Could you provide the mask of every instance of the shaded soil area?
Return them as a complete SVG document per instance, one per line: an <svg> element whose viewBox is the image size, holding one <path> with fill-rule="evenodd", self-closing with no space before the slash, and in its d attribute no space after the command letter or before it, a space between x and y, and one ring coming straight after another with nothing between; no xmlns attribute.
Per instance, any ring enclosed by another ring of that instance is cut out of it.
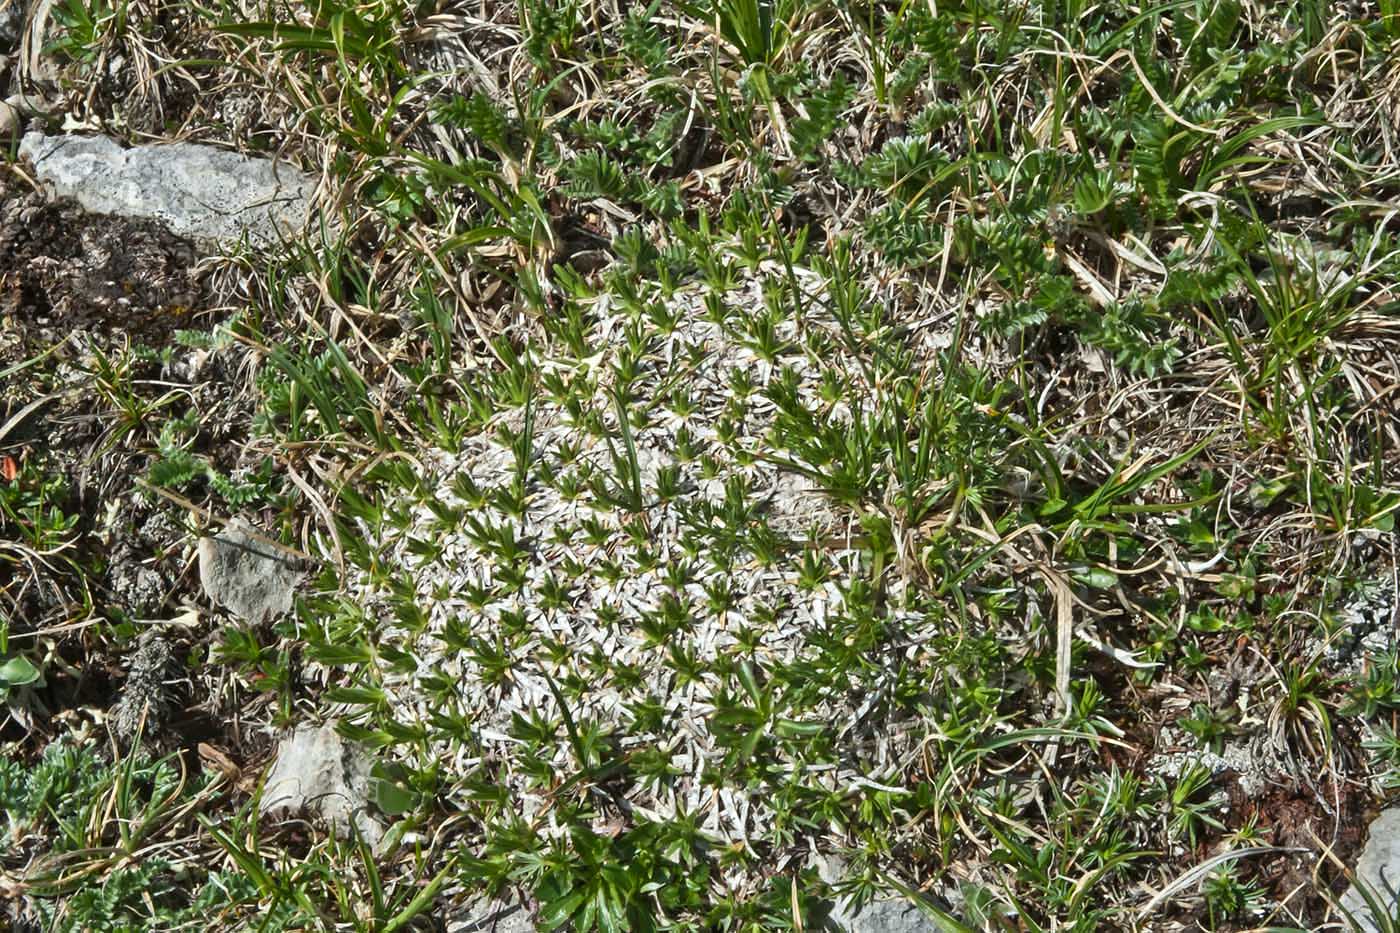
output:
<svg viewBox="0 0 1400 933"><path fill-rule="evenodd" d="M134 709L144 736L164 745L191 745L212 732L212 719L188 707L192 692L185 659L207 639L204 626L165 624L198 602L194 516L188 510L149 492L141 483L166 442L210 462L235 463L248 425L235 387L232 351L209 348L207 334L220 316L194 246L155 223L84 213L75 203L50 200L13 177L0 176L0 464L0 540L0 621L8 627L11 649L49 658L43 683L22 704L30 714L11 718L3 736L36 750L78 716L109 722L130 739ZM199 499L198 477L186 492ZM189 427L171 434L171 423Z"/></svg>
<svg viewBox="0 0 1400 933"><path fill-rule="evenodd" d="M1273 787L1261 795L1244 799L1236 781L1227 786L1237 818L1231 820L1231 829L1238 830L1250 824L1258 828L1263 838L1273 845L1315 851L1321 840L1341 863L1354 866L1364 844L1366 827L1376 814L1368 811L1366 790L1346 781L1329 778L1322 787L1308 788L1298 785ZM1280 902L1294 901L1291 906L1308 916L1322 916L1329 905L1314 883L1327 887L1339 899L1349 883L1333 862L1317 865L1295 854L1260 860L1253 867L1259 883L1264 884Z"/></svg>
<svg viewBox="0 0 1400 933"><path fill-rule="evenodd" d="M154 223L84 213L74 202L50 201L40 192L20 190L17 181L0 178L0 364L12 364L82 336L94 337L99 345L125 339L158 347L168 342L176 328L187 327L208 297L194 268L197 257L193 246Z"/></svg>

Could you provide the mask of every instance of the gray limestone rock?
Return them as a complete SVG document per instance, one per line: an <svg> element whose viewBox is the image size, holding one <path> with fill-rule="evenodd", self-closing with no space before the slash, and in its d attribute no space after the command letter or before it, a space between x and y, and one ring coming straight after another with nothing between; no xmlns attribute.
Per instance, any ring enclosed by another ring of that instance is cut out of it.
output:
<svg viewBox="0 0 1400 933"><path fill-rule="evenodd" d="M250 624L260 624L291 610L294 589L302 574L289 557L265 541L250 534L253 528L240 520L234 520L219 535L200 539L199 546L200 577L205 593L211 600Z"/></svg>
<svg viewBox="0 0 1400 933"><path fill-rule="evenodd" d="M314 181L293 167L197 144L180 143L123 148L107 137L70 135L52 136L33 131L23 136L19 153L33 163L39 179L57 196L73 198L89 212L158 220L177 235L203 241L230 242L245 236L256 246L274 245L280 238L294 235L306 224Z"/></svg>
<svg viewBox="0 0 1400 933"><path fill-rule="evenodd" d="M323 824L336 834L347 835L353 827L371 847L377 846L384 834L384 828L368 809L372 782L372 765L364 749L341 738L334 729L334 722L319 726L304 723L280 741L275 762L265 783L259 813L274 818L308 818Z"/></svg>
<svg viewBox="0 0 1400 933"><path fill-rule="evenodd" d="M500 900L487 900L483 899L473 903L447 920L445 926L447 933L536 933L537 929L528 912L522 904Z"/></svg>
<svg viewBox="0 0 1400 933"><path fill-rule="evenodd" d="M828 930L850 933L940 933L940 928L913 903L903 898L873 900L857 910L844 901L838 901L828 919Z"/></svg>
<svg viewBox="0 0 1400 933"><path fill-rule="evenodd" d="M1341 904L1358 933L1375 933L1393 928L1393 919L1400 916L1400 805L1383 811L1370 825L1367 842L1355 868L1356 882L1342 897ZM1359 887L1363 887L1386 916L1378 918Z"/></svg>
<svg viewBox="0 0 1400 933"><path fill-rule="evenodd" d="M850 897L839 897L831 904L822 929L830 933L942 933L943 928L939 926L911 900L898 894L877 897L857 907ZM817 860L818 875L827 883L834 885L841 881L846 869L840 857L828 856Z"/></svg>

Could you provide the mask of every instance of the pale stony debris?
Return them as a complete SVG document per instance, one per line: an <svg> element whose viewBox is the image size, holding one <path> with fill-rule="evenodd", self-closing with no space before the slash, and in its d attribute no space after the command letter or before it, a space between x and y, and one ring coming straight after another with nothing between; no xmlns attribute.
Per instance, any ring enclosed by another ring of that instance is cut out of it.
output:
<svg viewBox="0 0 1400 933"><path fill-rule="evenodd" d="M455 912L444 924L446 933L534 933L538 929L525 907L521 903L497 899L480 899Z"/></svg>
<svg viewBox="0 0 1400 933"><path fill-rule="evenodd" d="M247 127L254 123L260 112L257 98L250 94L231 94L225 98L220 106L220 117L229 127L233 135L237 136L245 132Z"/></svg>
<svg viewBox="0 0 1400 933"><path fill-rule="evenodd" d="M1166 726L1159 739L1165 747L1178 746L1184 750L1157 752L1147 763L1146 769L1149 774L1175 779L1192 766L1205 767L1213 777L1229 772L1235 775L1244 794L1252 798L1268 789L1271 778L1285 778L1290 774L1285 759L1273 752L1269 736L1262 732L1230 739L1221 744L1219 753L1198 746L1199 742L1195 737L1174 726Z"/></svg>
<svg viewBox="0 0 1400 933"><path fill-rule="evenodd" d="M1392 919L1400 915L1400 805L1383 810L1369 828L1367 841L1355 868L1356 881L1341 898L1341 906L1357 933L1372 933L1392 929ZM1386 915L1378 919L1361 891L1361 885Z"/></svg>
<svg viewBox="0 0 1400 933"><path fill-rule="evenodd" d="M383 838L384 828L369 810L373 766L367 753L361 746L344 740L336 731L333 722L322 725L302 724L280 741L275 762L264 784L259 811L261 815L276 819L305 817L323 824L338 835L348 835L353 827L372 848Z"/></svg>
<svg viewBox="0 0 1400 933"><path fill-rule="evenodd" d="M291 560L263 539L252 534L253 527L236 518L218 535L201 538L199 544L200 578L204 591L210 600L250 624L260 624L286 613L292 608L294 591L302 576Z"/></svg>
<svg viewBox="0 0 1400 933"><path fill-rule="evenodd" d="M829 933L940 933L943 929L911 899L898 893L888 896L877 896L858 906L850 895L840 895L830 904L821 929ZM840 885L846 870L844 861L835 855L816 859L817 874L829 885Z"/></svg>
<svg viewBox="0 0 1400 933"><path fill-rule="evenodd" d="M30 160L40 181L57 197L71 197L90 212L156 220L165 224L175 234L197 240L228 244L246 236L252 245L269 246L299 233L307 223L314 181L291 165L247 157L228 151L187 142L124 148L108 137L67 134L49 137L37 131L24 135L18 154Z"/></svg>
<svg viewBox="0 0 1400 933"><path fill-rule="evenodd" d="M875 899L857 908L847 899L838 899L827 919L827 929L833 933L910 933L940 933L940 927L914 903L902 897Z"/></svg>
<svg viewBox="0 0 1400 933"><path fill-rule="evenodd" d="M21 36L29 5L28 0L0 0L0 56L9 56L19 51Z"/></svg>
<svg viewBox="0 0 1400 933"><path fill-rule="evenodd" d="M1389 581L1379 581L1361 589L1338 610L1338 625L1335 635L1324 643L1319 638L1309 646L1311 651L1320 653L1327 665L1343 676L1355 677L1362 674L1367 663L1396 647L1396 625L1400 610L1394 584Z"/></svg>
<svg viewBox="0 0 1400 933"><path fill-rule="evenodd" d="M799 543L816 531L838 579L860 559L850 513L833 506L811 483L760 457L746 464L722 456L717 478L676 456L677 433L683 425L699 440L715 444L720 417L735 395L729 380L737 368L756 385L736 441L748 450L766 447L775 412L760 393L788 365L809 401L820 391L820 369L807 358L795 322L784 321L777 336L790 344L776 367L704 316L703 289L688 285L666 300L680 322L644 362L633 388L635 407L652 414L652 424L633 434L643 489L654 490L660 469L676 467L683 492L675 501L648 507L646 543L658 556L656 567L639 566L621 514L586 490L575 502L533 475L545 463L561 474L573 469L559 454L566 444L605 477L614 473L607 444L572 424L568 413L545 396L535 401L530 494L523 523L488 504L481 508L463 501L456 484L466 478L484 490L510 485L516 471L515 454L491 429L467 440L461 449L422 457L438 508L459 509L474 520L513 524L526 545L520 560L525 582L519 592L481 608L470 605L465 592L498 583L497 558L425 504L412 507L406 528L386 534L361 522L361 530L385 566L402 567L429 622L425 632L413 632L399 624L387 595L365 574L349 582L350 596L381 620L381 637L413 656L413 664L382 671L382 685L398 721L427 727L444 712L470 722L488 755L510 758L512 716L559 715L545 675L562 682L593 653L640 673L639 683L623 688L600 682L578 699L570 715L608 725L630 742L667 751L676 776L671 783L636 785L623 794L631 814L664 822L684 812L699 814L702 831L717 844L742 844L764 835L774 819L771 801L762 789L709 787L703 777L726 753L709 730L719 678L709 672L682 684L665 662L670 649L687 649L706 673L735 648L740 627L758 628L758 649L766 662L791 663L816 652L811 635L827 628L842 598L834 582L804 589L796 560L785 556L767 565L745 550L725 569L707 560L715 529L696 524L694 508L726 501L726 481L742 478L750 484L747 499L778 533ZM849 753L840 767L804 771L800 779L826 793L850 790L882 773L895 774L915 753L909 733L894 723L868 721L867 697L836 694L810 714L838 730ZM590 403L617 435L615 408L606 396L612 348L624 345L627 314L600 295L589 342L603 351L589 360L543 359L543 367L596 377L599 389ZM491 645L507 612L524 618L533 632L524 644L506 645L511 660L507 677L492 679L473 658L444 639L452 630ZM666 407L669 376L659 361L684 360L692 343L703 347L703 360L684 381L698 408L683 418ZM637 623L671 597L689 600L693 608L683 628L663 645L649 644ZM565 831L522 773L506 768L500 774L525 819L538 813L546 836ZM936 621L899 609L889 621L905 631L904 652L914 655L936 632ZM460 742L438 742L432 750L450 773L466 776L481 762ZM542 607L540 590L567 560L585 569L568 577L565 606ZM734 308L762 307L763 277L754 274L725 297ZM631 705L646 699L661 704L665 725L658 731L635 729ZM666 567L684 557L688 538L696 578L676 594L665 578ZM720 615L706 609L705 585L723 578L733 589L732 609ZM553 638L567 642L571 655L559 664L547 660L541 646ZM564 772L574 767L569 743L561 737L551 760ZM575 532L588 519L602 526L601 541ZM520 427L521 411L501 413L500 423ZM804 288L821 287L813 273L798 269ZM814 312L803 328L831 327ZM624 571L611 577L595 571L620 562ZM850 409L837 405L830 417L849 420ZM897 606L901 583L895 581L888 602ZM431 541L433 557L409 545Z"/></svg>

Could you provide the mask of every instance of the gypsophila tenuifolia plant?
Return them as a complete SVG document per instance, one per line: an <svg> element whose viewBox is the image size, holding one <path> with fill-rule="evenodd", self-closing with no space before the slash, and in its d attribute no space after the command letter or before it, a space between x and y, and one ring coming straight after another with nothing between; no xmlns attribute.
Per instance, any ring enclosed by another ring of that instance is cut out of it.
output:
<svg viewBox="0 0 1400 933"><path fill-rule="evenodd" d="M1390 535L1400 491L1393 410L1400 248L1386 201L1393 174L1394 9L1182 0L1154 9L1074 2L1005 5L723 0L318 4L306 9L219 0L210 7L62 2L37 15L15 63L30 84L68 88L45 126L105 127L130 146L184 139L274 162L292 215L314 190L308 227L224 245L174 282L192 259L100 220L25 195L49 163L23 160L0 179L10 235L0 238L0 491L0 672L10 853L0 865L41 927L408 929L427 914L455 924L484 902L545 929L811 930L842 909L906 898L947 929L1324 926L1351 857L1292 831L1380 808L1400 758L1388 718L1396 704ZM380 841L339 838L314 812L259 818L255 777L279 729L330 721L365 750ZM209 633L213 581L187 532L236 514L311 560L286 614ZM100 752L112 705L142 682L131 641L170 649L160 681L186 699L138 751ZM1318 870L1302 881L1283 861L1308 855ZM26 773L49 775L47 796L21 788Z"/></svg>

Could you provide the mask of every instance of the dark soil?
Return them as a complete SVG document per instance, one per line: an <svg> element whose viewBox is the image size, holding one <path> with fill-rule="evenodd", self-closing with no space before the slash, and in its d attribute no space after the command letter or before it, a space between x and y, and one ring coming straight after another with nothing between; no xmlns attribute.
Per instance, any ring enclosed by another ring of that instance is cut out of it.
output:
<svg viewBox="0 0 1400 933"><path fill-rule="evenodd" d="M48 200L42 193L20 189L16 180L0 178L0 364L11 364L84 332L105 342L123 337L157 347L168 343L175 329L187 327L208 297L194 269L197 256L192 245L151 222L87 214L73 202Z"/></svg>
<svg viewBox="0 0 1400 933"><path fill-rule="evenodd" d="M1233 779L1227 786L1231 799L1231 810L1239 816L1230 822L1235 829L1251 822L1270 845L1316 851L1320 840L1342 864L1356 865L1364 842L1365 829L1375 814L1364 812L1369 795L1364 788L1328 779L1323 785L1312 789L1297 783L1272 787L1262 795L1247 798ZM1310 859L1296 855L1284 855L1251 865L1259 880L1281 903L1291 898L1290 907L1307 916L1322 916L1328 907L1320 889L1329 889L1334 897L1340 897L1348 883L1334 863L1314 864Z"/></svg>
<svg viewBox="0 0 1400 933"><path fill-rule="evenodd" d="M15 177L0 176L0 424L11 426L0 438L0 455L20 469L17 490L31 499L43 489L46 508L55 508L74 522L61 553L49 561L0 561L0 616L7 617L12 639L51 639L65 666L52 674L37 701L50 716L86 707L110 710L119 738L150 737L163 727L181 729L186 698L164 688L180 683L179 662L200 634L177 627L159 638L144 637L154 623L178 615L182 603L199 599L187 511L147 492L138 484L157 455L155 443L163 424L193 412L224 429L199 433L195 449L229 448L229 437L246 435L246 419L235 418L230 361L180 340L178 331L207 331L220 316L194 246L152 222L88 214L71 202L50 200ZM42 746L47 727L32 728L29 742ZM230 448L214 459L234 462L238 452ZM0 513L0 535L13 533Z"/></svg>

